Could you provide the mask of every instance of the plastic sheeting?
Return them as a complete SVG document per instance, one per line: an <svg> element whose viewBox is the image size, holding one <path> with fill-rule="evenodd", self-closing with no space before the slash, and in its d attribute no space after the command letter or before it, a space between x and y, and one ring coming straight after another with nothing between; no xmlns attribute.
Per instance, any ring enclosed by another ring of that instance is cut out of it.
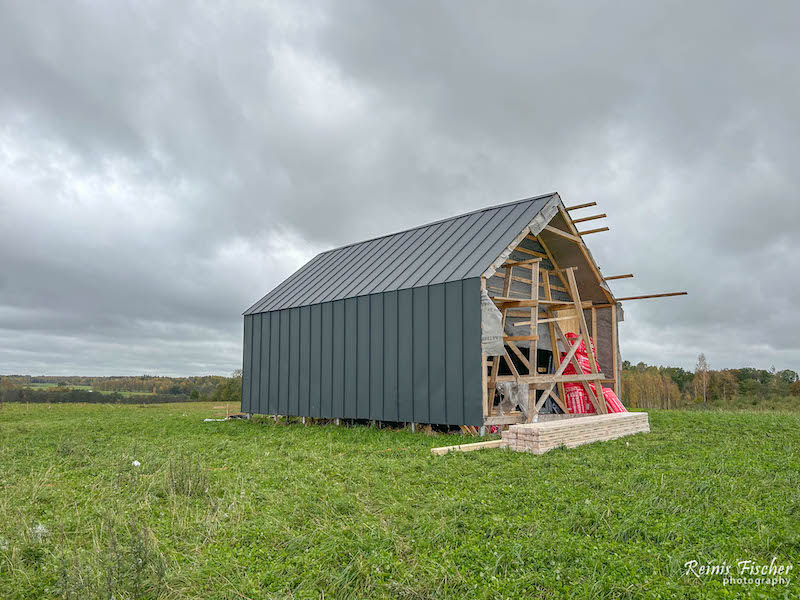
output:
<svg viewBox="0 0 800 600"><path fill-rule="evenodd" d="M482 335L481 340L483 349L487 356L499 356L505 353L503 337L502 320L502 314L489 296L486 290L482 290L481 300Z"/></svg>
<svg viewBox="0 0 800 600"><path fill-rule="evenodd" d="M497 387L503 398L502 402L500 406L504 413L512 411L518 406L527 414L529 403L529 392L530 394L529 384L525 383L511 382L498 382Z"/></svg>

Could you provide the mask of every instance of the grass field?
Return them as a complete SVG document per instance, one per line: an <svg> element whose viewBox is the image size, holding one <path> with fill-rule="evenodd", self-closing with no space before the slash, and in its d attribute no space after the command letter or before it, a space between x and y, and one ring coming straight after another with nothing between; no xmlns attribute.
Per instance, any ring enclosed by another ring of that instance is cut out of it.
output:
<svg viewBox="0 0 800 600"><path fill-rule="evenodd" d="M496 450L433 457L428 448L468 440L357 427L283 425L249 422L202 423L215 412L209 403L169 405L7 405L0 410L0 598L216 598L635 598L800 597L800 574L791 573L789 585L723 585L721 575L687 576L685 562L735 565L739 561L794 563L800 558L800 415L738 412L651 412L652 433L535 456Z"/></svg>
<svg viewBox="0 0 800 600"><path fill-rule="evenodd" d="M106 395L110 395L116 393L126 397L137 396L154 395L152 391L124 391L102 390L93 390L97 393ZM29 383L21 387L38 390L54 390L60 387L55 383ZM92 390L92 386L86 385L66 385L65 389L84 390Z"/></svg>

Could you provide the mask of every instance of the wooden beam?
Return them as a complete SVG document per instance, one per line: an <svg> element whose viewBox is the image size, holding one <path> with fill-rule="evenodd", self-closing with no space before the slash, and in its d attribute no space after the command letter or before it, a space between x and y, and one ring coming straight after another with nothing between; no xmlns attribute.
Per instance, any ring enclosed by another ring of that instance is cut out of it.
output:
<svg viewBox="0 0 800 600"><path fill-rule="evenodd" d="M549 323L568 320L575 319L571 316L561 316L563 317L542 318L536 320L540 324ZM532 323L529 321L520 321L513 324L517 326L529 325Z"/></svg>
<svg viewBox="0 0 800 600"><path fill-rule="evenodd" d="M567 207L566 210L569 211L576 210L593 206L595 206L598 204L595 202L589 202L591 203L587 203L576 205L571 207Z"/></svg>
<svg viewBox="0 0 800 600"><path fill-rule="evenodd" d="M510 336L504 336L504 341L512 350L526 367L530 373L531 369L531 365L528 359L524 355L514 341L510 339Z"/></svg>
<svg viewBox="0 0 800 600"><path fill-rule="evenodd" d="M548 322L548 330L551 343L551 347L553 358L553 363L556 369L561 368L561 362L555 330L559 327L552 322ZM552 300L552 295L550 277L549 271L543 271L543 284L545 299ZM564 387L563 383L558 383L559 394L560 398L565 398ZM569 414L569 407L565 405L564 410L565 414Z"/></svg>
<svg viewBox="0 0 800 600"><path fill-rule="evenodd" d="M512 277L512 281L523 283L530 285L531 283L531 279L526 278L515 275ZM503 279L505 278L505 274L498 270L492 277L497 277ZM553 289L565 292L567 292L566 288L555 285L553 285L552 288ZM489 288L495 290L499 290L499 288ZM517 291L513 293L518 293Z"/></svg>
<svg viewBox="0 0 800 600"><path fill-rule="evenodd" d="M451 446L432 448L431 451L434 455L444 455L450 452L465 452L477 450L501 447L504 443L502 439L496 440Z"/></svg>
<svg viewBox="0 0 800 600"><path fill-rule="evenodd" d="M519 336L503 336L504 342L529 341L533 341L538 340L538 335L521 335Z"/></svg>
<svg viewBox="0 0 800 600"><path fill-rule="evenodd" d="M594 215L573 220L573 223L577 224L578 223L594 220L607 217L607 216L604 212L600 214Z"/></svg>
<svg viewBox="0 0 800 600"><path fill-rule="evenodd" d="M541 258L548 258L545 254L535 251L519 246L518 246L513 250L527 254L540 257ZM528 236L530 240L531 239L538 242L537 238Z"/></svg>
<svg viewBox="0 0 800 600"><path fill-rule="evenodd" d="M609 309L612 311L612 351L613 353L612 364L614 383L614 390L620 401L622 403L620 377L620 373L618 367L618 334L617 307L615 305Z"/></svg>
<svg viewBox="0 0 800 600"><path fill-rule="evenodd" d="M683 291L681 292L677 292L657 294L646 295L627 297L615 299L619 302L620 301L657 298L688 295L689 292Z"/></svg>
<svg viewBox="0 0 800 600"><path fill-rule="evenodd" d="M552 383L577 383L590 381L593 382L599 378L602 380L610 379L606 378L604 374L599 373L581 374L555 375L551 374L539 375L520 375L518 380L515 376L509 375L502 375L498 376L497 381L518 381L524 383L539 385L544 385ZM566 356L561 366L566 366L567 362Z"/></svg>
<svg viewBox="0 0 800 600"><path fill-rule="evenodd" d="M516 266L529 265L541 262L542 259L539 257L535 258L521 261L507 261L502 265L507 267L510 266Z"/></svg>
<svg viewBox="0 0 800 600"><path fill-rule="evenodd" d="M531 307L540 304L564 304L564 301L556 300L540 300L520 299L502 296L504 297L490 297L498 307L507 309L510 308Z"/></svg>
<svg viewBox="0 0 800 600"><path fill-rule="evenodd" d="M579 231L578 233L582 236L591 234L601 232L609 231L611 229L608 227L601 227L603 228L599 228L583 231Z"/></svg>
<svg viewBox="0 0 800 600"><path fill-rule="evenodd" d="M496 416L492 416L484 419L484 425L488 426L493 425L505 425L522 423L525 421L525 417L521 414L509 414L511 415Z"/></svg>
<svg viewBox="0 0 800 600"><path fill-rule="evenodd" d="M543 229L564 238L568 239L577 243L581 243L581 239L577 236L552 226L546 225Z"/></svg>
<svg viewBox="0 0 800 600"><path fill-rule="evenodd" d="M610 280L614 280L628 278L633 278L634 276L635 275L629 273L629 274L616 275L612 276L607 276L603 278L607 281Z"/></svg>

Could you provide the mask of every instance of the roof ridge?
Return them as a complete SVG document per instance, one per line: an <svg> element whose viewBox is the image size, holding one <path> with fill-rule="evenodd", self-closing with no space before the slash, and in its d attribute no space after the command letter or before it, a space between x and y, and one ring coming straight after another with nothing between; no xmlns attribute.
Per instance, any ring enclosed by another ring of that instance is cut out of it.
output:
<svg viewBox="0 0 800 600"><path fill-rule="evenodd" d="M433 226L448 221L454 220L483 212L521 203L538 200L548 197L554 196L558 193L554 191L550 193L503 203L478 209L461 214L448 217L409 228L346 244L323 251L317 254L317 256L344 249L353 246L372 242L384 238L402 234L418 229Z"/></svg>

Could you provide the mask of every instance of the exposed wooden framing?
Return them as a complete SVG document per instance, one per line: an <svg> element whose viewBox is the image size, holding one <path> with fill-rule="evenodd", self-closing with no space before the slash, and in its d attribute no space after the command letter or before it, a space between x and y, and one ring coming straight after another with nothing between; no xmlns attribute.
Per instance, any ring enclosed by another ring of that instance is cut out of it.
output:
<svg viewBox="0 0 800 600"><path fill-rule="evenodd" d="M531 371L531 364L528 359L524 355L514 341L507 338L504 338L505 343L509 346L516 355L525 366L528 370L530 374Z"/></svg>
<svg viewBox="0 0 800 600"><path fill-rule="evenodd" d="M481 351L481 369L482 391L482 411L484 420L490 415L490 407L488 399L488 388L489 386L487 369L488 365L487 355L482 346ZM485 277L481 277L481 290L484 291L487 289L487 281ZM481 328L483 327L483 323L481 323Z"/></svg>
<svg viewBox="0 0 800 600"><path fill-rule="evenodd" d="M528 422L530 422L535 414L540 410L547 398L551 396L556 385L559 381L563 381L563 372L577 350L580 344L580 340L576 340L565 357L558 370L551 376L545 376L541 378L546 380L550 385L543 393L533 409L532 414L528 416ZM569 379L571 376L567 376Z"/></svg>
<svg viewBox="0 0 800 600"><path fill-rule="evenodd" d="M559 341L564 345L565 349L570 348L570 343L563 332L560 327L555 327L555 330L558 336ZM595 397L585 378L579 381L588 397L591 399ZM576 372L581 372L581 367L575 356L571 360ZM605 380L605 375L601 375Z"/></svg>
<svg viewBox="0 0 800 600"><path fill-rule="evenodd" d="M578 234L581 236L602 232L608 231L611 229L608 227L601 227L603 228L599 228L583 231L578 231Z"/></svg>
<svg viewBox="0 0 800 600"><path fill-rule="evenodd" d="M489 380L488 391L487 389L489 413L490 417L493 410L496 384L500 366L500 356L494 356L492 362L491 374ZM505 273L503 295L506 296L510 293L510 289L513 275L513 266L505 267ZM505 329L506 313L506 308L500 308L502 314L501 329L504 333ZM513 365L512 360L508 359L509 364Z"/></svg>
<svg viewBox="0 0 800 600"><path fill-rule="evenodd" d="M614 383L614 390L620 401L622 401L621 390L621 380L618 365L618 335L617 330L618 326L617 315L617 307L613 305L610 309L612 312L612 364Z"/></svg>
<svg viewBox="0 0 800 600"><path fill-rule="evenodd" d="M515 380L519 381L521 376L507 351L506 351L503 356L511 371Z"/></svg>
<svg viewBox="0 0 800 600"><path fill-rule="evenodd" d="M586 217L575 219L572 222L576 224L579 223L598 219L607 217L606 213L603 213L599 214Z"/></svg>
<svg viewBox="0 0 800 600"><path fill-rule="evenodd" d="M580 302L580 297L573 270L567 270L567 277L572 295L580 327L580 334L583 339L592 374L598 375L598 371L594 351L589 337L587 324L585 318ZM604 376L599 375L595 384L595 389L597 402L595 408L598 413L607 413L607 409L605 404L602 387L600 379Z"/></svg>
<svg viewBox="0 0 800 600"><path fill-rule="evenodd" d="M559 300L540 300L536 301L521 299L498 297L492 297L498 307L503 310L526 308L540 304L546 304L548 310L560 310L571 309L574 305L570 302ZM584 308L591 308L594 304L590 301L582 301L580 305Z"/></svg>
<svg viewBox="0 0 800 600"><path fill-rule="evenodd" d="M617 302L633 300L644 299L657 298L677 296L687 295L689 292L683 291L681 292L677 292L645 295L620 298L617 298Z"/></svg>
<svg viewBox="0 0 800 600"><path fill-rule="evenodd" d="M511 371L511 375L499 375L501 357L481 357L484 371L484 424L507 424L531 420L550 396L568 414L569 410L565 403L564 383L579 383L587 393L599 415L607 412L603 394L603 383L613 383L618 390L618 357L616 353L616 331L612 333L614 379L607 379L597 365L594 344L598 341L597 305L590 301L582 301L575 277L576 266L563 269L557 263L545 242L526 228L484 275L484 283L489 290L488 279L495 275L504 280L502 293L494 286L490 287L496 295L492 299L501 311L504 334L507 317L513 315L530 317L514 324L529 327L530 335L503 335L507 350L503 356ZM566 211L596 205L591 203L568 208L558 207L569 229L565 230L549 225L545 225L544 230L576 243L599 284L610 305L614 302L613 296L604 286L604 280L580 236L584 234L608 230L606 227L579 233L573 224L603 218L605 214L587 217L573 221ZM530 391L528 408L524 413L498 414L494 406L495 389L498 382L512 382L529 383ZM550 332L555 374L539 374L537 369L538 329L540 324L545 324ZM576 318L579 337L572 344L567 340L558 322ZM592 372L583 373L575 354L582 341L585 345ZM526 237L540 243L545 254L517 246ZM525 292L510 290L513 281L530 285L530 298L525 298ZM524 260L510 260L509 256L515 249L532 257ZM530 354L526 357L516 341L531 341ZM514 267L530 269L530 279L514 275ZM571 300L553 300L552 289L565 292ZM553 265L553 270L541 269L542 258L548 258ZM592 309L592 328L590 333L584 309ZM556 311L573 310L576 316L559 316ZM578 374L564 375L564 371L571 363ZM556 286L549 280L556 275L563 287ZM558 342L564 345L565 356L562 361ZM544 391L534 405L537 388ZM527 374L515 366L515 361L527 369ZM593 382L594 393L587 382ZM615 318L611 329L617 325Z"/></svg>
<svg viewBox="0 0 800 600"><path fill-rule="evenodd" d="M504 336L504 342L529 341L534 341L538 340L538 335L534 334L535 335L528 335L508 336Z"/></svg>
<svg viewBox="0 0 800 600"><path fill-rule="evenodd" d="M531 306L529 327L531 336L536 336L536 339L532 340L530 344L529 351L530 362L529 363L529 374L537 375L538 355L538 311L539 313L538 301L540 297L539 291L540 263L531 264L531 299L537 301L537 306ZM536 401L536 390L529 388L528 409L530 412L530 406Z"/></svg>
<svg viewBox="0 0 800 600"><path fill-rule="evenodd" d="M541 324L553 322L564 321L573 319L575 317L567 316L560 316L562 317L557 317L549 318L551 317L541 318L537 318L537 324ZM530 325L531 321L520 321L515 323L516 326Z"/></svg>
<svg viewBox="0 0 800 600"><path fill-rule="evenodd" d="M569 207L566 208L567 211L570 211L595 206L598 204L595 202L591 202L587 203L576 205Z"/></svg>
<svg viewBox="0 0 800 600"><path fill-rule="evenodd" d="M514 250L520 252L531 255L540 257L541 258L547 258L546 255L536 251L525 248L521 246L517 246ZM528 239L536 240L536 238L531 236L527 236Z"/></svg>
<svg viewBox="0 0 800 600"><path fill-rule="evenodd" d="M551 320L548 325L549 336L551 340L551 346L555 370L561 367L561 363L555 331L558 327ZM543 271L543 278L545 299L552 300L552 295L550 279L550 273L547 271ZM565 399L565 395L563 383L558 383L559 397ZM569 414L569 409L565 407L564 412Z"/></svg>
<svg viewBox="0 0 800 600"><path fill-rule="evenodd" d="M561 282L564 287L564 292L569 293L568 289L568 285L558 265L549 249L543 240L537 238L538 243L540 244L545 251L549 260L554 268L553 272L558 278Z"/></svg>
<svg viewBox="0 0 800 600"><path fill-rule="evenodd" d="M635 275L629 273L629 274L616 275L612 276L606 276L604 277L606 281L627 278L633 278L634 276Z"/></svg>
<svg viewBox="0 0 800 600"><path fill-rule="evenodd" d="M502 415L487 417L484 421L484 426L497 425L507 425L521 423L525 422L525 416L521 413L516 414Z"/></svg>
<svg viewBox="0 0 800 600"><path fill-rule="evenodd" d="M572 234L552 226L546 225L543 229L554 234L577 243L580 243L580 238L577 234L575 235Z"/></svg>
<svg viewBox="0 0 800 600"><path fill-rule="evenodd" d="M597 279L598 285L610 304L615 301L613 295L603 286L603 277L588 250L582 239L578 234L577 228L575 226L568 213L559 206L558 210L564 219L570 229L578 238L577 244L587 263Z"/></svg>
<svg viewBox="0 0 800 600"><path fill-rule="evenodd" d="M529 285L532 283L530 279L515 275L512 278L512 282L514 281L522 283ZM552 289L557 290L564 292L568 291L567 289L553 284ZM505 278L505 274L499 271L492 276L497 277L503 279ZM501 288L496 288L490 287L486 289L500 291ZM512 291L509 293L518 293L513 291Z"/></svg>
<svg viewBox="0 0 800 600"><path fill-rule="evenodd" d="M539 257L535 258L521 261L506 261L502 266L517 266L537 264L543 260Z"/></svg>
<svg viewBox="0 0 800 600"><path fill-rule="evenodd" d="M502 439L494 440L489 441L442 447L432 448L431 451L434 455L443 455L452 452L465 452L484 449L501 447L504 443Z"/></svg>

